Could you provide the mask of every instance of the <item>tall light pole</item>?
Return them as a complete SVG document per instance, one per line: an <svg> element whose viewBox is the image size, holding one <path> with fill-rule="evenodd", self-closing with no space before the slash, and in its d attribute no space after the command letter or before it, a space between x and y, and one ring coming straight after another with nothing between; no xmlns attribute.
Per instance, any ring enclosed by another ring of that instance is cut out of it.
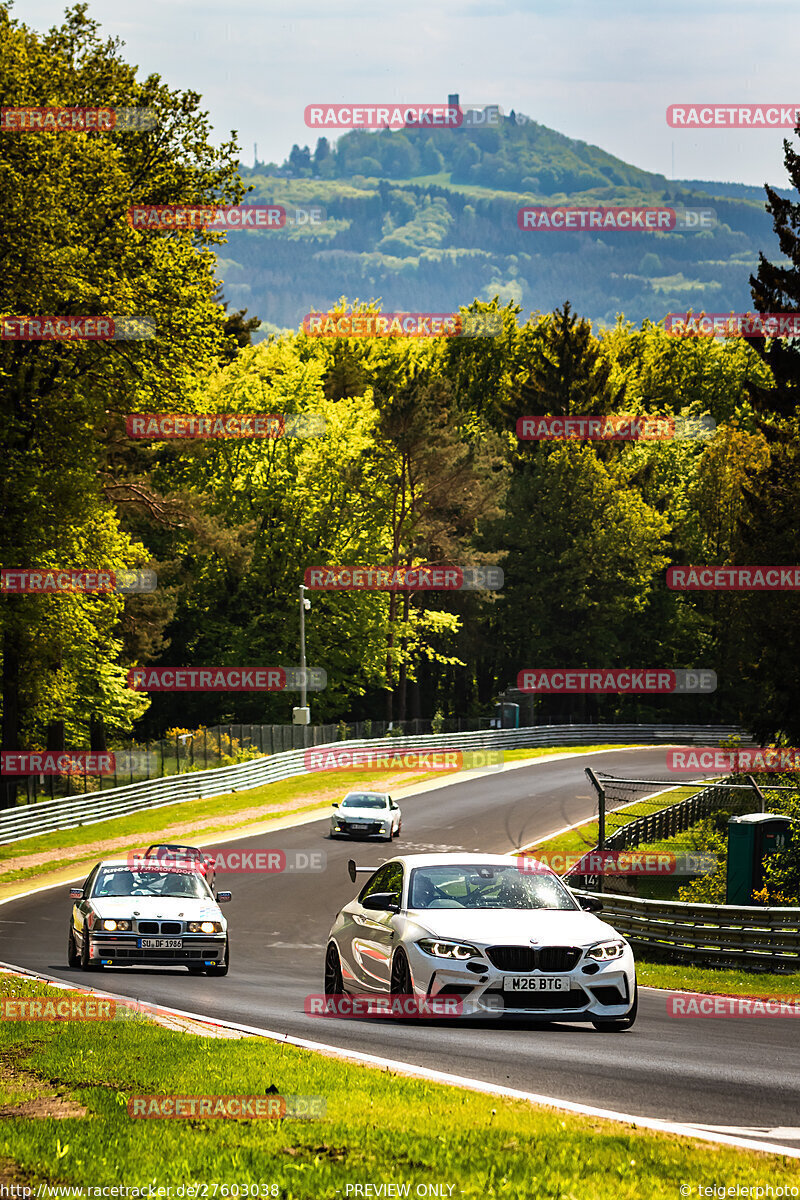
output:
<svg viewBox="0 0 800 1200"><path fill-rule="evenodd" d="M304 595L307 589L305 585L299 585L300 622L300 637L301 707L293 709L293 723L305 725L310 724L310 710L307 704L306 653L305 646L305 612L311 608L311 601Z"/></svg>

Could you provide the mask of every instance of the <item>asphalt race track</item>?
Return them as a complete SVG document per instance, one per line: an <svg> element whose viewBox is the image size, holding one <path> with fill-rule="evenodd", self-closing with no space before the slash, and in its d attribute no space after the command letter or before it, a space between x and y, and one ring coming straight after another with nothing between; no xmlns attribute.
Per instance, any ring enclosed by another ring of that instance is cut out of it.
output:
<svg viewBox="0 0 800 1200"><path fill-rule="evenodd" d="M233 902L225 908L231 931L231 970L226 978L190 977L184 969L113 969L90 975L65 966L70 903L66 888L52 889L0 906L1 960L32 970L139 999L395 1059L492 1083L621 1112L757 1136L774 1130L769 1142L800 1146L800 1071L799 1024L791 1019L669 1018L664 993L642 988L637 1025L623 1034L599 1033L589 1024L538 1026L526 1019L501 1022L413 1022L322 1019L304 1016L304 996L321 993L324 943L336 910L356 892L345 867L349 857L364 865L377 865L391 854L451 850L506 852L592 814L596 805L584 773L584 766L635 777L666 776L664 749L623 750L537 764L458 783L402 801L403 832L391 851L386 843L354 843L327 839L328 819L237 843L241 847L327 851L325 873L218 875L217 886L233 890Z"/></svg>

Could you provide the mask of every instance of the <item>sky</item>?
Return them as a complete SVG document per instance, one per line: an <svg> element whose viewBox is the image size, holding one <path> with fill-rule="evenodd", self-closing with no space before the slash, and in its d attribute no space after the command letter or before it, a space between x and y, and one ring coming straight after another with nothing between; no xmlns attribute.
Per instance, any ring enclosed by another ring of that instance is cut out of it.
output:
<svg viewBox="0 0 800 1200"><path fill-rule="evenodd" d="M570 137L592 143L634 165L675 179L701 179L787 186L782 141L791 131L710 129L697 131L668 128L665 109L677 103L800 103L800 9L796 0L675 0L655 5L652 0L404 0L402 6L353 0L169 0L90 0L89 11L105 34L125 41L124 57L146 75L157 72L171 87L199 91L220 142L236 129L243 163L252 166L256 142L259 161L283 161L294 143L314 147L318 133L304 125L304 108L311 103L442 103L453 92L468 104L499 104L505 113L513 109ZM24 0L11 13L40 32L61 22L65 0Z"/></svg>

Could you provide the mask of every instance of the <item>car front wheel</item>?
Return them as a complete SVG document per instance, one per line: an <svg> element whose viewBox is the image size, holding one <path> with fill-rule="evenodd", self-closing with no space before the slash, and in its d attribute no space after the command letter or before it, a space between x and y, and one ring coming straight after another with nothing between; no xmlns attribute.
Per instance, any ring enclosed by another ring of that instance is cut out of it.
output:
<svg viewBox="0 0 800 1200"><path fill-rule="evenodd" d="M340 958L336 945L332 942L327 949L325 961L324 982L324 995L329 996L337 996L343 994L343 981Z"/></svg>
<svg viewBox="0 0 800 1200"><path fill-rule="evenodd" d="M398 950L395 954L392 964L390 988L391 995L413 996L413 983L407 958L403 950Z"/></svg>
<svg viewBox="0 0 800 1200"><path fill-rule="evenodd" d="M597 1031L616 1032L624 1031L632 1027L636 1019L638 1008L638 982L635 986L633 1003L629 1011L624 1017L618 1018L592 1018L592 1023Z"/></svg>
<svg viewBox="0 0 800 1200"><path fill-rule="evenodd" d="M70 925L68 937L68 943L67 954L69 967L74 968L78 968L81 964L81 957L77 949L75 941L74 932L72 925Z"/></svg>
<svg viewBox="0 0 800 1200"><path fill-rule="evenodd" d="M80 966L83 971L96 971L101 969L101 964L96 960L89 958L89 938L87 930L84 930L80 954Z"/></svg>

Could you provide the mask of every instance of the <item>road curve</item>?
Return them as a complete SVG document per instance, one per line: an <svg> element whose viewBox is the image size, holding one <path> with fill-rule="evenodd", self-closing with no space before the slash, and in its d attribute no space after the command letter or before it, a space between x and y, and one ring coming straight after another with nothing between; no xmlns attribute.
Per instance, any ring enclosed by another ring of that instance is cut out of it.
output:
<svg viewBox="0 0 800 1200"><path fill-rule="evenodd" d="M664 748L616 751L545 762L450 785L403 801L403 833L395 847L328 840L326 819L238 843L237 847L327 851L326 873L219 875L217 887L230 887L235 896L227 911L231 927L232 965L227 978L190 977L183 969L112 969L93 976L67 968L65 950L70 903L65 889L52 889L10 901L0 907L0 959L28 969L139 999L301 1037L564 1100L686 1124L697 1124L753 1135L755 1129L785 1131L779 1140L796 1147L800 1142L800 1051L796 1024L788 1019L668 1018L664 993L641 989L638 1023L625 1034L600 1033L583 1024L538 1026L531 1021L398 1023L310 1018L303 1013L304 996L321 991L323 948L334 914L355 893L345 868L348 857L375 866L391 853L458 850L503 853L593 814L595 803L583 772L586 765L632 777L666 777Z"/></svg>

